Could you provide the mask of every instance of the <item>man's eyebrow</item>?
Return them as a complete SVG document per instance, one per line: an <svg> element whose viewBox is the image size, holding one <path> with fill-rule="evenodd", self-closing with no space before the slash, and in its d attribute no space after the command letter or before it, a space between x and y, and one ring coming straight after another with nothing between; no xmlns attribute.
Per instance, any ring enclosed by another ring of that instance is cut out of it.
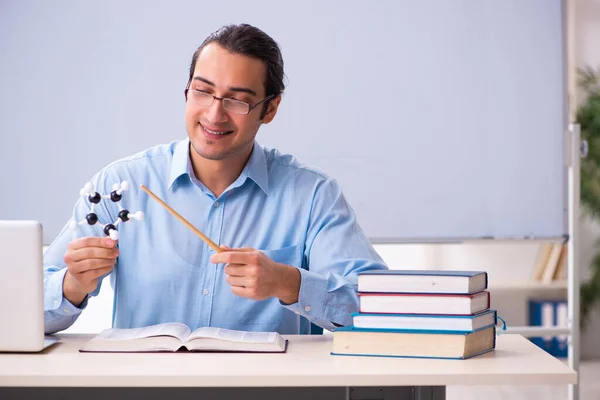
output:
<svg viewBox="0 0 600 400"><path fill-rule="evenodd" d="M230 91L247 93L252 95L255 96L257 95L255 91L249 88L239 87L230 87L229 89ZM214 83L209 80L199 76L194 76L193 80L198 80L203 82L211 86L216 86Z"/></svg>
<svg viewBox="0 0 600 400"><path fill-rule="evenodd" d="M243 92L256 96L256 92L253 90L249 88L239 87L230 87L229 90L232 91L239 92Z"/></svg>

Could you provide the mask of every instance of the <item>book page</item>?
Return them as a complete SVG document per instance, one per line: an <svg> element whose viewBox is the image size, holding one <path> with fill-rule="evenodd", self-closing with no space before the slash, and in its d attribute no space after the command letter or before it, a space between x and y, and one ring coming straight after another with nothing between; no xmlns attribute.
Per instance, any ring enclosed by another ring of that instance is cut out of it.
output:
<svg viewBox="0 0 600 400"><path fill-rule="evenodd" d="M235 342L258 343L273 343L277 341L278 333L276 332L255 332L231 330L222 328L208 327L203 327L197 329L189 335L188 340L203 338L208 338Z"/></svg>
<svg viewBox="0 0 600 400"><path fill-rule="evenodd" d="M164 323L166 324L161 324L138 328L122 329L108 329L101 332L95 339L110 340L132 340L150 337L163 336L173 336L184 342L190 333L190 329L186 325L179 323Z"/></svg>

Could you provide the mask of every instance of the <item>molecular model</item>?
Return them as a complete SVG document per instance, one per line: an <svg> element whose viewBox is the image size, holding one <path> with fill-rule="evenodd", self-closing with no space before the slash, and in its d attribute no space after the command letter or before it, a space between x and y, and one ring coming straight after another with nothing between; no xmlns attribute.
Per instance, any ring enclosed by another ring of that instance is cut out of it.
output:
<svg viewBox="0 0 600 400"><path fill-rule="evenodd" d="M122 198L123 192L129 189L128 181L124 181L119 184L114 184L111 193L107 195L102 195L96 192L92 183L87 183L80 192L81 197L87 197L91 204L90 211L82 221L72 221L70 225L75 239L75 237L78 226L83 224L94 225L99 222L97 214L94 211L97 204L103 199L109 199L118 205L119 211L117 220L113 223L102 224L104 234L114 240L118 240L119 236L117 228L120 222L130 222L130 220L144 220L144 213L140 211L132 213L122 207L120 202Z"/></svg>

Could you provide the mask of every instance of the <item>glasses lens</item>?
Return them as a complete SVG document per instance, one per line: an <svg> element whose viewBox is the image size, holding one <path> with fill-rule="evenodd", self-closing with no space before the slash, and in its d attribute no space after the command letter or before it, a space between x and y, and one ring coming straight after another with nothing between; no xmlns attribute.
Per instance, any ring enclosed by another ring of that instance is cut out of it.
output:
<svg viewBox="0 0 600 400"><path fill-rule="evenodd" d="M225 98L227 99L223 99L223 105L224 109L230 112L240 114L247 114L249 113L250 105L247 103L236 100Z"/></svg>
<svg viewBox="0 0 600 400"><path fill-rule="evenodd" d="M213 100L213 96L207 93L196 90L189 90L188 95L190 99L191 100L195 103L199 104L200 105L205 105L207 106L212 104Z"/></svg>

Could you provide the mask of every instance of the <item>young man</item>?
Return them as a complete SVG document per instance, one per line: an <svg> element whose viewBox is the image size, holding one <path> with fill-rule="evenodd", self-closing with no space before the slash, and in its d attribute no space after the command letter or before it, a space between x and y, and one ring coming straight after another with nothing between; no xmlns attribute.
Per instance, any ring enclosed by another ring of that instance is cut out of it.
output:
<svg viewBox="0 0 600 400"><path fill-rule="evenodd" d="M387 268L361 230L337 183L319 171L303 165L291 156L261 147L255 140L259 127L272 121L280 105L284 88L283 60L277 44L264 32L249 25L225 26L209 36L194 54L186 91L185 122L189 138L156 147L113 163L99 171L92 180L98 193L109 193L113 185L128 180L132 189L123 196L123 206L130 210L144 210L145 221L119 226L119 244L103 235L99 226L82 225L78 239L73 240L67 225L45 253L45 326L48 334L70 327L85 307L90 296L97 295L103 278L109 275L114 289L113 327L126 328L176 321L186 324L192 329L203 326L294 334L310 332L310 322L325 329L352 323L350 313L357 311L356 276L360 271ZM206 235L227 251L216 253L154 200L137 188L144 184ZM100 202L95 210L100 222L116 221L119 210L114 203ZM74 220L82 220L89 211L89 199L83 198L74 206Z"/></svg>

